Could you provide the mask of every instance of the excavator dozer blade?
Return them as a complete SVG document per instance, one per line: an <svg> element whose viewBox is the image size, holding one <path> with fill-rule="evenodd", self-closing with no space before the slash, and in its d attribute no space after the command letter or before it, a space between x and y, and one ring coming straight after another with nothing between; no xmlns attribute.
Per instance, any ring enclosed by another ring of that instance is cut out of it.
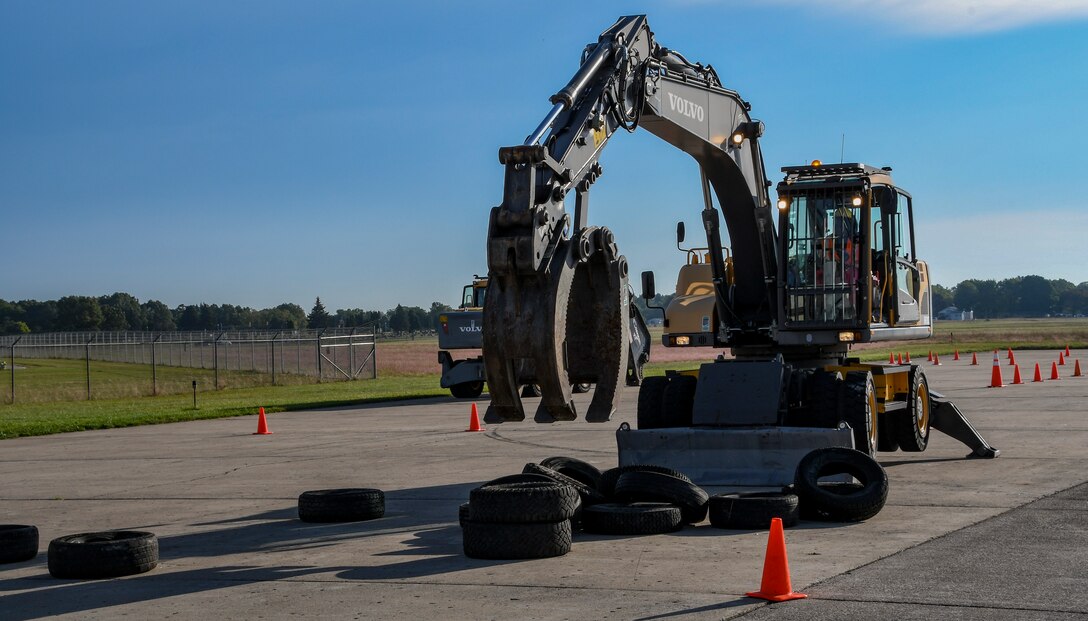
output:
<svg viewBox="0 0 1088 621"><path fill-rule="evenodd" d="M532 382L540 387L541 399L533 419L539 423L573 420L579 416L570 391L573 383L595 383L596 388L585 418L590 422L607 422L616 410L619 384L625 379L630 331L626 259L618 254L610 233L605 229L587 228L574 240L561 240L550 258L537 273L521 274L514 270L490 274L484 314L483 353L491 398L484 422L524 421L525 413L519 387Z"/></svg>

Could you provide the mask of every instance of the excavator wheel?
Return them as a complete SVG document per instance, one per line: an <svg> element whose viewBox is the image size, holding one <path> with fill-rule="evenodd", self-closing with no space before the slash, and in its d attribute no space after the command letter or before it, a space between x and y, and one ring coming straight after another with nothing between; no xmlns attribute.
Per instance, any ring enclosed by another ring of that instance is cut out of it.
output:
<svg viewBox="0 0 1088 621"><path fill-rule="evenodd" d="M931 407L928 383L923 370L918 367L910 372L910 392L908 396L906 410L889 413L889 429L903 451L908 452L920 452L926 449L930 432L930 411Z"/></svg>
<svg viewBox="0 0 1088 621"><path fill-rule="evenodd" d="M646 377L640 387L637 408L637 428L641 430L648 429L656 429L664 426L663 413L663 400L665 391L669 384L671 378L662 376Z"/></svg>
<svg viewBox="0 0 1088 621"><path fill-rule="evenodd" d="M678 375L671 378L662 395L662 418L664 427L692 427L694 400L697 382L697 378L686 375Z"/></svg>
<svg viewBox="0 0 1088 621"><path fill-rule="evenodd" d="M450 386L451 395L457 398L474 398L478 397L483 393L484 381L478 381L476 382L466 382Z"/></svg>
<svg viewBox="0 0 1088 621"><path fill-rule="evenodd" d="M877 401L875 384L870 371L853 371L847 373L840 403L843 419L853 428L854 443L856 449L872 457L876 454L878 437L877 418Z"/></svg>

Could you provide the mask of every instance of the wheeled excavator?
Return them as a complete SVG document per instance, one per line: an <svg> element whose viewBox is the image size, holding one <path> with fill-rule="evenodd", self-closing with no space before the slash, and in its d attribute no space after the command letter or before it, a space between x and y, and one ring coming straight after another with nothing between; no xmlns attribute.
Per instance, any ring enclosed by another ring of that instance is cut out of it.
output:
<svg viewBox="0 0 1088 621"><path fill-rule="evenodd" d="M530 360L542 396L533 418L540 423L574 420L579 414L569 392L572 383L591 382L598 386L584 416L588 422L605 422L615 413L626 360L628 266L608 228L588 225L589 189L602 173L600 152L616 131L642 128L691 156L699 165L704 204L701 219L707 241L702 278L713 309L707 324L709 344L732 352L691 372L646 378L639 391L638 430L622 424L617 436L620 464L653 463L681 470L703 484L778 485L792 481L794 466L807 451L824 446L852 446L870 454L879 449L925 450L931 426L965 442L977 458L997 455L951 402L932 390L918 365L866 364L848 356L852 343L925 338L933 335L927 265L916 256L911 196L893 184L889 169L852 164L788 166L772 205L759 140L765 128L738 93L723 87L715 69L658 44L643 15L622 17L584 50L580 67L568 84L551 97L552 108L523 144L498 150L505 173L503 203L491 209L487 245L489 275L483 349L492 399L484 419L491 424L525 419L518 372ZM654 297L653 274L643 273L643 296ZM732 247L723 246L720 222L724 219Z"/></svg>

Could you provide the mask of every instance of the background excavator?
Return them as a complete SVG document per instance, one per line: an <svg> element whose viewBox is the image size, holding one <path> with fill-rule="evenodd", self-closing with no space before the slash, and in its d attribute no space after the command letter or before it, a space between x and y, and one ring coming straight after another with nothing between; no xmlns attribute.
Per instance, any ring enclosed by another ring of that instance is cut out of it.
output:
<svg viewBox="0 0 1088 621"><path fill-rule="evenodd" d="M981 457L997 456L949 400L929 390L923 370L915 365L864 364L848 356L851 344L880 340L928 338L932 333L928 270L915 253L911 196L893 184L889 170L851 164L787 167L773 206L758 140L765 129L738 94L723 87L714 69L657 44L644 16L623 17L584 50L581 66L568 84L551 98L553 108L522 145L500 148L499 161L506 167L503 203L491 210L487 243L489 275L483 349L492 400L484 419L492 423L525 419L518 372L529 360L543 395L534 417L537 422L573 420L578 414L569 390L572 383L591 382L598 385L584 418L591 422L606 422L615 411L626 362L628 266L609 229L587 225L589 188L603 172L597 158L615 131L645 129L694 158L700 167L704 204L701 217L707 243L692 279L711 312L696 336L733 354L690 372L647 378L639 391L638 430L622 426L617 433L620 464L653 463L676 468L705 483L775 485L792 481L793 467L805 452L823 446L853 446L870 454L880 449L925 450L931 426L958 438ZM643 273L643 296L654 297L653 274ZM724 218L732 248L724 248L719 223ZM564 206L573 193L573 216Z"/></svg>

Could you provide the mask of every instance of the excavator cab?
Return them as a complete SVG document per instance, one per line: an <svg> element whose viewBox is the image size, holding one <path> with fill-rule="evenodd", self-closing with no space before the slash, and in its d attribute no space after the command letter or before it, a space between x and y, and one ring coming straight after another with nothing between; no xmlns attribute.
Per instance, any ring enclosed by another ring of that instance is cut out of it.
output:
<svg viewBox="0 0 1088 621"><path fill-rule="evenodd" d="M488 284L488 279L475 276L472 284L464 286L462 302L459 309L478 309L483 308Z"/></svg>
<svg viewBox="0 0 1088 621"><path fill-rule="evenodd" d="M781 342L812 345L828 345L896 339L927 338L932 332L928 271L925 263L918 260L914 243L911 196L893 184L889 170L858 164L822 165L816 162L809 166L783 167L786 177L778 186L780 245L779 281L782 301L779 320Z"/></svg>

